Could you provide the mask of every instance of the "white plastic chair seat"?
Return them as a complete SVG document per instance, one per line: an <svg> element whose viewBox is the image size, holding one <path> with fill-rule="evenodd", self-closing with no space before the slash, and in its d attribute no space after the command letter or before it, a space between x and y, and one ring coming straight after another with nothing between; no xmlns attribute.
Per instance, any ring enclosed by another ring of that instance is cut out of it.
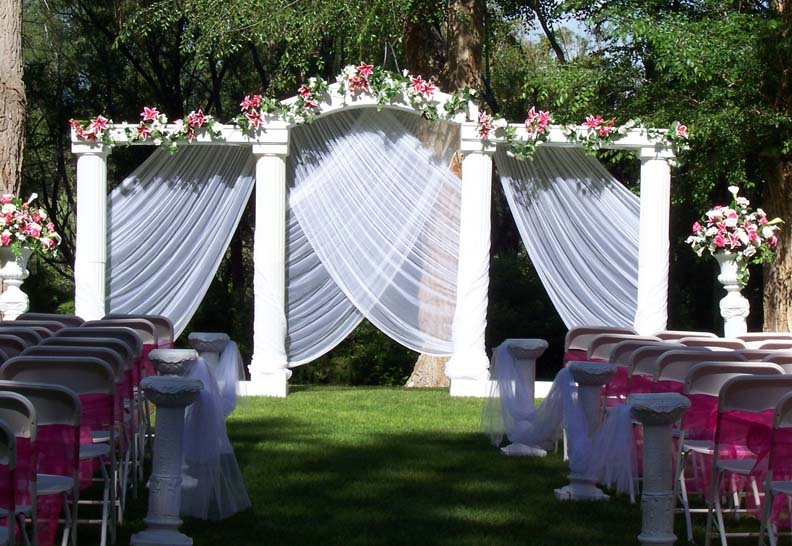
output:
<svg viewBox="0 0 792 546"><path fill-rule="evenodd" d="M710 455L713 453L713 442L710 440L700 440L686 439L683 443L683 451L692 451L698 453Z"/></svg>
<svg viewBox="0 0 792 546"><path fill-rule="evenodd" d="M94 444L81 444L80 446L79 457L81 461L110 455L110 446L106 443L96 443Z"/></svg>
<svg viewBox="0 0 792 546"><path fill-rule="evenodd" d="M99 430L101 431L91 431L92 439L92 443L108 443L110 440L110 431Z"/></svg>
<svg viewBox="0 0 792 546"><path fill-rule="evenodd" d="M72 477L66 476L47 474L37 474L37 492L39 496L50 495L61 493L71 492L74 484Z"/></svg>
<svg viewBox="0 0 792 546"><path fill-rule="evenodd" d="M751 471L754 467L757 461L756 459L750 458L745 459L726 459L718 460L718 467L719 469L741 475L749 475Z"/></svg>

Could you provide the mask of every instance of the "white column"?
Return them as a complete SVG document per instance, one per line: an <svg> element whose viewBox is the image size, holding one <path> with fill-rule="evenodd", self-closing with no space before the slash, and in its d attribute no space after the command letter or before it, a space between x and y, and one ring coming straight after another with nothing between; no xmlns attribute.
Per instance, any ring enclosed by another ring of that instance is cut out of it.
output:
<svg viewBox="0 0 792 546"><path fill-rule="evenodd" d="M450 380L450 395L484 397L489 395L489 362L485 349L485 333L488 298L490 248L492 155L495 150L494 146L478 138L475 123L464 123L462 129L461 153L465 154L462 166L462 182L456 307L452 328L454 354L446 365L446 374Z"/></svg>
<svg viewBox="0 0 792 546"><path fill-rule="evenodd" d="M77 155L77 170L76 174L77 196L75 258L74 274L75 282L75 314L86 320L94 320L103 318L105 314L106 276L107 182L107 157L110 149L102 144L90 143L74 143L71 151Z"/></svg>
<svg viewBox="0 0 792 546"><path fill-rule="evenodd" d="M668 313L669 233L670 189L670 168L669 161L674 155L667 149L643 148L639 156L641 161L639 263L637 308L634 326L640 335L650 335L666 329Z"/></svg>
<svg viewBox="0 0 792 546"><path fill-rule="evenodd" d="M286 332L285 296L287 196L286 161L288 150L288 132L285 128L278 132L268 128L267 133L271 138L280 134L281 141L253 146L253 152L256 156L256 222L254 240L254 351L250 368L251 381L240 383L240 394L254 396L286 397L288 393L288 380L291 375L288 365L285 346Z"/></svg>

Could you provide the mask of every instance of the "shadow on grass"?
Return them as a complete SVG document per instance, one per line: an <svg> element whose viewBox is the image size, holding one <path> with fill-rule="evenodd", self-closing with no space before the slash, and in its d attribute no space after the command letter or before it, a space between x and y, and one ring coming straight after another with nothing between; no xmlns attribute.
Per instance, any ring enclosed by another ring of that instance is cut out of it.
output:
<svg viewBox="0 0 792 546"><path fill-rule="evenodd" d="M565 484L566 467L557 455L545 459L509 458L501 456L477 434L439 434L411 433L367 435L358 445L347 445L342 441L323 441L311 423L293 418L262 418L232 422L229 428L254 508L223 522L187 521L182 529L199 544L360 545L429 544L468 545L553 544L634 544L640 520L638 509L621 500L597 504L564 504L555 500L552 489Z"/></svg>

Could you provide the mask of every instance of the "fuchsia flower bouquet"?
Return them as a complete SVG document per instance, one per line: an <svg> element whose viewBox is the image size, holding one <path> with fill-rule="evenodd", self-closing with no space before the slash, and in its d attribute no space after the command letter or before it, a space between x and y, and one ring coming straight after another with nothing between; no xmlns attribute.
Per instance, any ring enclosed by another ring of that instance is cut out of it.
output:
<svg viewBox="0 0 792 546"><path fill-rule="evenodd" d="M751 263L769 263L772 259L777 243L777 232L782 222L779 218L769 220L762 209L751 210L750 201L746 198L738 196L739 190L738 186L730 186L729 191L734 195L730 206L716 206L705 213L701 220L694 223L692 227L692 233L686 241L700 257L707 250L712 256L721 255L734 255L740 272L740 279L743 284L748 281L747 265Z"/></svg>
<svg viewBox="0 0 792 546"><path fill-rule="evenodd" d="M55 225L48 219L47 214L43 209L31 207L31 203L38 197L34 192L26 202L11 194L3 194L0 198L0 247L10 247L15 254L20 255L21 249L25 248L37 251L46 256L55 256L62 237L55 231Z"/></svg>

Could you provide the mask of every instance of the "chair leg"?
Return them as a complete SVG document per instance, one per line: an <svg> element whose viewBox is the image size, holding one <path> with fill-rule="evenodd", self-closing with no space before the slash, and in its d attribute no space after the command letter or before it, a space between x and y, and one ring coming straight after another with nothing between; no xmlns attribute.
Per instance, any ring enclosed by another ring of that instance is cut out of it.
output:
<svg viewBox="0 0 792 546"><path fill-rule="evenodd" d="M708 501L707 519L705 535L705 546L710 546L712 538L712 528L716 517L722 520L722 516L720 516L720 499L719 495L720 483L722 476L722 472L718 471L716 467L716 461L713 461L713 467L712 478L710 486L710 497Z"/></svg>
<svg viewBox="0 0 792 546"><path fill-rule="evenodd" d="M764 535L767 530L771 512L774 499L772 491L768 489L765 493L764 501L762 505L760 521L759 537L758 546L764 546ZM772 537L770 540L772 545Z"/></svg>

